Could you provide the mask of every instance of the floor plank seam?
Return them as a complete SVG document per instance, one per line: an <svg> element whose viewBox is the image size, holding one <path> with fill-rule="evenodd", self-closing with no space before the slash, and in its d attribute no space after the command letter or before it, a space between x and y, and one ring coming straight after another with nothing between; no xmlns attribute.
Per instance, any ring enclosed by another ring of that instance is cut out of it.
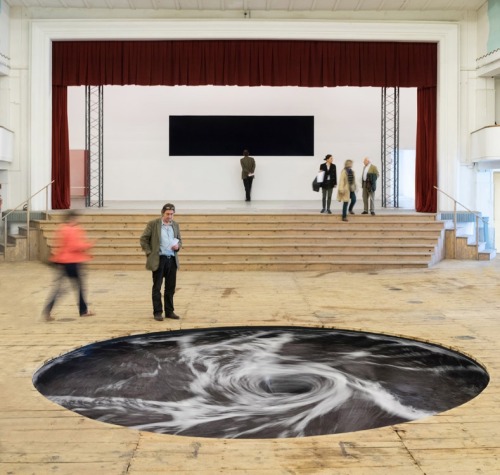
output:
<svg viewBox="0 0 500 475"><path fill-rule="evenodd" d="M138 432L137 441L132 451L131 456L126 468L125 473L131 473L133 463L137 453L138 453L140 444L141 443L142 435L140 432Z"/></svg>
<svg viewBox="0 0 500 475"><path fill-rule="evenodd" d="M415 466L420 470L423 475L427 475L425 471L418 462L413 455L411 451L406 444L402 436L401 437L401 433L406 433L406 431L401 429L394 428L394 430L402 445L404 449L412 461Z"/></svg>

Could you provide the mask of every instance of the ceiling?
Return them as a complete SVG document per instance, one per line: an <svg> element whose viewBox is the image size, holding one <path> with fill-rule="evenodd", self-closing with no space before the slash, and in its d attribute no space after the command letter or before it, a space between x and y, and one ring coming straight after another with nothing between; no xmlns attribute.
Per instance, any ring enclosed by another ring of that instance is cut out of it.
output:
<svg viewBox="0 0 500 475"><path fill-rule="evenodd" d="M12 7L105 9L109 10L124 9L132 10L143 9L183 11L196 11L213 13L217 11L230 12L240 11L249 12L258 10L272 12L281 11L292 12L332 12L369 11L382 12L397 11L402 12L409 11L430 12L439 10L444 11L476 11L488 0L4 0Z"/></svg>

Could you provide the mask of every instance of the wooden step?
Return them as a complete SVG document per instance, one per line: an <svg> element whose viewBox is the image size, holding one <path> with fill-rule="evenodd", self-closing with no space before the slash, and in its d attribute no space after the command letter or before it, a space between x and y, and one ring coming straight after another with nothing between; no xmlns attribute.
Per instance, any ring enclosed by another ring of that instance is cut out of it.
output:
<svg viewBox="0 0 500 475"><path fill-rule="evenodd" d="M356 271L372 271L386 269L419 268L429 268L429 262L413 261L400 262L391 260L376 262L361 262L357 260L352 261L332 262L333 263L317 262L313 263L307 262L300 263L292 261L287 261L276 263L245 263L228 261L223 263L192 262L188 263L181 262L181 271L273 271L277 272L296 271L319 271L323 272ZM115 262L103 261L95 259L87 266L91 269L102 269L122 271L131 270L145 270L144 262L141 264L128 261L129 260Z"/></svg>
<svg viewBox="0 0 500 475"><path fill-rule="evenodd" d="M323 223L319 222L313 223L299 223L295 224L278 221L271 223L260 223L256 222L248 223L203 223L179 224L183 233L189 233L202 232L206 234L215 230L224 231L249 231L253 232L257 231L268 232L293 233L297 231L304 231L310 233L314 231L322 232L325 231L337 231L341 232L368 229L375 231L398 230L402 229L420 231L440 231L444 225L439 222L426 222L422 223L414 222L399 222L395 221L387 222L377 221L366 223L362 222L362 220L345 222L339 221L337 222ZM82 226L87 232L102 233L108 233L121 231L132 232L137 235L141 235L145 228L145 224L141 225L129 223L110 223L106 224L102 223L88 223ZM44 223L44 229L54 231L57 229L58 223Z"/></svg>
<svg viewBox="0 0 500 475"><path fill-rule="evenodd" d="M391 259L419 261L423 261L427 262L432 254L432 251L412 252L403 251L385 252L373 252L370 250L365 252L348 250L343 252L296 253L288 252L220 252L207 253L191 252L179 254L179 258L182 259L182 264L193 262L219 262L224 263L229 261L234 262L246 263L250 262L255 263L260 262L267 263L288 261L301 263L308 262L337 262L350 261L355 259L364 260L370 260L371 262L384 261ZM105 259L110 262L122 261L128 259L132 259L136 262L145 262L145 258L143 254L137 253L133 254L124 252L101 251L93 254L96 258Z"/></svg>
<svg viewBox="0 0 500 475"><path fill-rule="evenodd" d="M352 229L318 230L310 231L297 229L289 231L271 230L261 230L257 233L250 230L226 230L214 229L210 231L200 231L194 232L181 230L183 241L194 240L220 240L224 239L231 240L237 239L246 240L250 237L255 240L289 240L293 241L299 239L303 240L314 239L320 242L327 240L350 240L354 239L365 240L378 240L389 238L399 240L413 239L417 241L424 240L434 240L441 235L439 230L428 231L421 229L390 230L369 227L359 230ZM117 230L104 229L100 230L87 230L87 234L90 239L116 239L125 238L134 240L138 243L143 230L135 232L128 230ZM49 239L54 239L56 230L52 231L44 231L44 235Z"/></svg>
<svg viewBox="0 0 500 475"><path fill-rule="evenodd" d="M182 270L315 270L324 271L347 270L368 270L385 268L426 267L438 259L438 250L444 231L443 223L435 220L433 215L406 214L402 215L362 216L358 215L350 216L348 222L342 222L339 215L287 214L273 214L260 215L232 214L175 215L181 227L183 248L179 255ZM123 269L145 269L145 257L139 242L146 223L158 215L94 214L89 212L81 217L81 221L90 239L96 239L90 268ZM49 220L39 222L43 243L39 248L50 250L55 243L55 234L61 220L50 215Z"/></svg>
<svg viewBox="0 0 500 475"><path fill-rule="evenodd" d="M246 231L241 232L233 230L223 231L216 229L212 231L210 236L200 233L181 232L183 241L194 240L198 242L208 240L220 240L224 239L235 242L248 240L249 237L255 240L288 240L290 241L314 239L318 242L323 242L327 240L351 240L355 239L364 240L375 240L379 241L383 238L389 238L393 240L405 241L411 239L417 242L429 240L435 240L440 234L438 231L430 232L415 230L407 230L405 234L398 231L365 229L361 231L317 231L313 234L303 231L297 231L284 234L277 230L271 231L263 231L256 234ZM116 231L104 230L100 232L91 231L86 233L90 239L109 239L120 240L120 238L131 239L132 241L139 242L141 233L132 233L125 231ZM49 239L54 239L55 233L47 232L43 234Z"/></svg>
<svg viewBox="0 0 500 475"><path fill-rule="evenodd" d="M251 216L251 221L272 223L276 221L276 216L280 216L280 221L285 222L296 222L303 223L332 220L340 221L340 213L329 215L298 213L279 214L273 213L254 213L250 214L238 213L222 213L188 214L176 213L175 220L181 224L196 223L210 223L221 222L234 223L239 222L248 223ZM144 214L139 212L133 213L93 213L91 211L80 214L79 221L84 225L91 223L116 223L145 225L148 221L160 217L159 213L157 214ZM349 220L361 219L365 221L369 221L375 219L381 222L404 221L421 223L426 222L436 222L436 216L433 214L417 214L413 213L391 214L389 215L379 214L375 216L357 214L349 216ZM57 224L63 221L64 217L64 213L51 213L47 222Z"/></svg>
<svg viewBox="0 0 500 475"><path fill-rule="evenodd" d="M194 245L189 241L184 241L182 249L182 255L195 252L203 254L226 253L237 253L241 252L252 253L294 253L307 251L308 254L319 253L335 253L335 254L352 250L354 246L359 251L392 253L404 250L406 252L433 252L434 248L432 245L420 244L376 244L366 243L355 246L350 243L343 243L331 242L313 245L305 242L304 245L290 244L268 244L250 243L231 245L216 243L217 244ZM105 253L142 254L143 252L139 244L113 244L108 242L98 241L92 250L93 255L101 254Z"/></svg>
<svg viewBox="0 0 500 475"><path fill-rule="evenodd" d="M27 252L27 236L22 231L17 234L9 234L7 237L7 246L5 249L5 244L3 241L0 245L0 251L5 261L19 261L26 260Z"/></svg>
<svg viewBox="0 0 500 475"><path fill-rule="evenodd" d="M257 245L266 246L293 245L301 247L319 245L324 246L343 245L346 240L335 237L328 237L312 235L290 236L202 236L187 236L183 235L183 247L195 247L210 246L231 247ZM399 236L390 236L381 238L370 236L362 236L352 237L348 239L349 246L373 246L375 247L397 245L398 246L409 246L414 245L432 247L435 245L436 237L435 233L428 237L416 236L407 236L401 233ZM112 236L97 237L96 246L139 247L139 236ZM47 232L48 243L52 246L55 244L55 233Z"/></svg>

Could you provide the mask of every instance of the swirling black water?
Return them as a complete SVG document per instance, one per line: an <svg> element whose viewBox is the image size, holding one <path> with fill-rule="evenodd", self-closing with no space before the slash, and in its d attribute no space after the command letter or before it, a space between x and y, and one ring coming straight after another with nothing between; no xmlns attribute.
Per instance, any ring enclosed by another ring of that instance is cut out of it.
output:
<svg viewBox="0 0 500 475"><path fill-rule="evenodd" d="M468 357L435 345L377 334L297 327L232 327L155 333L121 338L92 344L66 354L47 363L33 377L34 386L50 400L89 418L151 432L218 438L287 438L339 433L374 428L427 417L462 404L478 395L488 384L490 378L483 368Z"/></svg>

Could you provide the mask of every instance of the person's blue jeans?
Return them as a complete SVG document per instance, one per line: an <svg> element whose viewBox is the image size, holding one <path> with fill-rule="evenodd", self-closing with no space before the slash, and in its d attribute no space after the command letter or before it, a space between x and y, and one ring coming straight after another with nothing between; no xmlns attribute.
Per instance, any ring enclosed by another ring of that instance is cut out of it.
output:
<svg viewBox="0 0 500 475"><path fill-rule="evenodd" d="M351 212L356 202L356 196L355 192L351 191L350 194L350 202L343 202L342 215L343 219L347 217L347 211Z"/></svg>

